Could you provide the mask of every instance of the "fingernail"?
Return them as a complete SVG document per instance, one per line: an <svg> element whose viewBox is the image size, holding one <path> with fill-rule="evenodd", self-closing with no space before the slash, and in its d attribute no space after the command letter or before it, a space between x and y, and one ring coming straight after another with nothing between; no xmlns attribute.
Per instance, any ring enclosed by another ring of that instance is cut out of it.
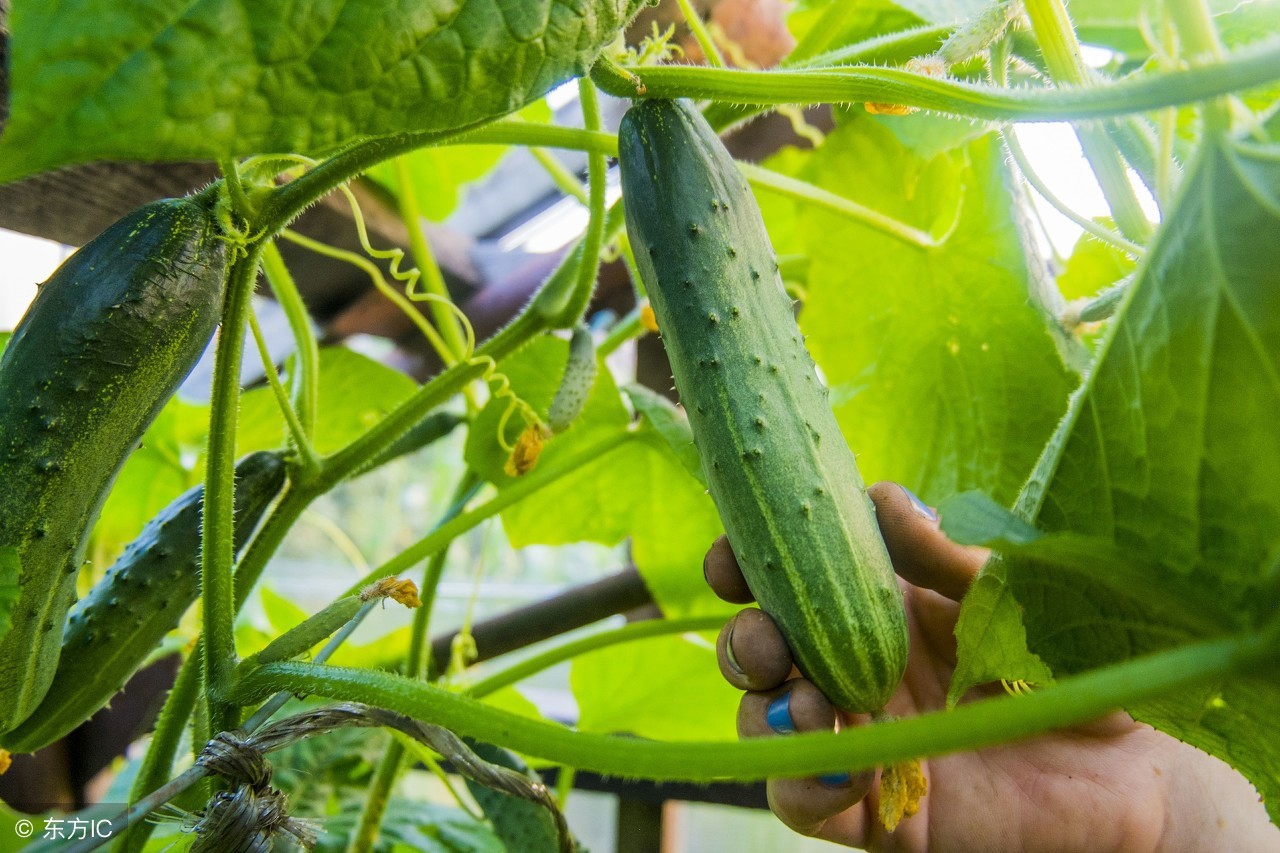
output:
<svg viewBox="0 0 1280 853"><path fill-rule="evenodd" d="M729 625L728 631L725 642L725 654L726 660L729 665L737 674L746 676L744 672L737 660L733 650L733 638L739 616L734 616Z"/></svg>
<svg viewBox="0 0 1280 853"><path fill-rule="evenodd" d="M937 513L910 490L904 486L899 486L911 503L915 511L922 517L931 522L939 521Z"/></svg>
<svg viewBox="0 0 1280 853"><path fill-rule="evenodd" d="M796 729L789 707L791 692L788 691L772 700L766 709L766 722L769 728L776 734L788 734L795 733Z"/></svg>
<svg viewBox="0 0 1280 853"><path fill-rule="evenodd" d="M829 788L839 788L844 787L851 783L852 779L851 774L847 772L824 775L817 777L820 784Z"/></svg>

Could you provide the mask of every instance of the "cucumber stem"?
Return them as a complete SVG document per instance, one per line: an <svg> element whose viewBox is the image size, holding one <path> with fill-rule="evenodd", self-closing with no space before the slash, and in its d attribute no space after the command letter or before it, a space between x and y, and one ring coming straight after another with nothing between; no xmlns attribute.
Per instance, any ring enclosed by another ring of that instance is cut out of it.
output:
<svg viewBox="0 0 1280 853"><path fill-rule="evenodd" d="M231 573L234 562L234 472L241 369L246 326L263 243L250 243L245 254L233 264L216 349L212 388L201 549L201 576L205 658L204 677L211 730L219 731L235 728L239 721L236 709L222 698L235 666L234 601Z"/></svg>
<svg viewBox="0 0 1280 853"><path fill-rule="evenodd" d="M750 780L776 776L798 777L868 768L906 760L995 745L1094 720L1109 712L1228 676L1273 666L1275 654L1250 635L1195 643L1070 677L1025 696L1003 695L884 724L854 727L838 733L815 733L733 742L659 742L582 732L508 712L423 683L384 672L319 666L299 661L266 665L237 685L237 698L244 701L279 689L371 704L438 724L464 736L501 743L523 753L592 772L642 779L705 781L720 779Z"/></svg>
<svg viewBox="0 0 1280 853"><path fill-rule="evenodd" d="M866 102L870 101L899 104L980 119L1037 122L1101 118L1137 113L1193 102L1264 84L1280 77L1280 39L1272 39L1230 52L1221 62L1126 79L1106 85L1072 89L998 89L988 85L949 81L896 69L865 66L758 71L671 65L630 69L615 65L604 56L593 65L592 76L603 90L618 97L703 98L759 105Z"/></svg>

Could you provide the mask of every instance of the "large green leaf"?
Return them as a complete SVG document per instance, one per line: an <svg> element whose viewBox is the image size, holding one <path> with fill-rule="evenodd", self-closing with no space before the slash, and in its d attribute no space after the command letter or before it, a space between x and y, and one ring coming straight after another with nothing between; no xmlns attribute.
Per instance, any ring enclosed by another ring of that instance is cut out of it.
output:
<svg viewBox="0 0 1280 853"><path fill-rule="evenodd" d="M573 660L571 683L579 709L578 729L585 731L623 733L664 740L734 740L734 721L741 694L723 681L715 661L714 639L707 635L661 637L605 648Z"/></svg>
<svg viewBox="0 0 1280 853"><path fill-rule="evenodd" d="M811 351L828 381L837 416L868 482L881 479L899 480L931 502L958 491L979 488L1011 501L1064 408L1071 380L1047 335L1043 317L1028 304L1027 260L1011 206L1009 180L996 139L987 136L927 158L911 151L879 123L863 119L842 123L804 165L800 177L922 229L950 233L941 247L924 251L821 208L801 206L798 215L811 258L808 299L799 319Z"/></svg>
<svg viewBox="0 0 1280 853"><path fill-rule="evenodd" d="M486 145L452 145L418 149L395 159L375 166L365 174L398 196L401 192L400 165L404 167L422 216L433 221L443 221L457 207L463 187L489 173L510 149L506 146ZM552 120L551 112L545 101L538 101L520 111L520 118L526 121L548 123Z"/></svg>
<svg viewBox="0 0 1280 853"><path fill-rule="evenodd" d="M249 4L227 0L139 0L124 4L99 0L24 1L12 8L11 114L0 144L0 183L60 165L100 159L203 159L257 153L320 154L360 138L462 127L510 113L585 69L639 7L639 0L427 0L389 3L378 0L267 0Z"/></svg>
<svg viewBox="0 0 1280 853"><path fill-rule="evenodd" d="M1021 609L1029 650L1064 675L1201 638L1238 631L1276 618L1280 589L1280 455L1275 428L1280 412L1280 240L1280 147L1218 142L1208 145L1193 165L1089 376L1019 502L1018 511L1063 543L1082 535L1108 545L1094 550L1132 555L1131 571L1152 573L1147 586L1131 588L1092 579L1094 556L1082 549L1074 569L1059 547L1052 560L1012 555L990 564L984 573L1008 588L1019 606L999 611L1000 631L983 615L962 623L959 634L961 669L970 655L989 655L980 638L1003 634ZM1280 820L1280 684L1274 676L1243 676L1130 709L1134 715L1234 764L1258 787L1274 820Z"/></svg>

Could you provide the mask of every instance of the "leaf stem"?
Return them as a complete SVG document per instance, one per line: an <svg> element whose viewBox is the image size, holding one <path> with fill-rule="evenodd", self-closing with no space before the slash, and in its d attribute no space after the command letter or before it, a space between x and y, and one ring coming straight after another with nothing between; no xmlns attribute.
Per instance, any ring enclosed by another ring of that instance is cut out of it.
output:
<svg viewBox="0 0 1280 853"><path fill-rule="evenodd" d="M1075 128L1081 147L1094 172L1120 231L1131 239L1141 240L1149 236L1151 226L1142 210L1125 169L1125 165L1103 127L1095 125L1082 125ZM1095 80L1083 59L1079 42L1063 0L1025 0L1024 5L1051 76L1056 83L1081 90L1089 90Z"/></svg>
<svg viewBox="0 0 1280 853"><path fill-rule="evenodd" d="M375 569L351 587L349 591L357 592L365 585L382 578L400 573L437 552L453 539L510 506L605 455L635 437L635 433L628 428L607 432L558 459L545 461L532 471L501 489L493 498L444 524Z"/></svg>
<svg viewBox="0 0 1280 853"><path fill-rule="evenodd" d="M1012 158L1027 181L1051 206L1085 231L1102 241L1123 251L1135 258L1141 258L1146 251L1140 246L1072 209L1055 194L1042 180L1032 167L1011 126L1005 125L1001 130L1001 136Z"/></svg>
<svg viewBox="0 0 1280 853"><path fill-rule="evenodd" d="M464 694L479 699L566 660L618 644L672 634L719 630L726 620L721 616L699 616L673 619L652 619L628 624L618 628L597 632L581 638L562 643L492 674L466 688Z"/></svg>
<svg viewBox="0 0 1280 853"><path fill-rule="evenodd" d="M318 403L319 357L318 345L307 309L295 282L286 265L275 240L265 243L263 250L263 272L278 302L284 311L294 338L296 365L291 378L293 407L297 411L303 434L309 439L314 435Z"/></svg>
<svg viewBox="0 0 1280 853"><path fill-rule="evenodd" d="M1273 664L1247 636L1191 644L1071 677L1027 695L994 697L965 704L952 711L939 711L886 723L856 727L837 733L811 733L738 742L658 742L581 732L520 716L420 682L379 671L324 667L296 661L265 665L237 685L237 699L246 700L278 689L366 703L435 723L463 735L494 742L523 753L592 772L642 779L705 781L717 779L753 780L774 776L802 776L870 768L899 761L997 745L1093 720L1111 711L1239 672Z"/></svg>
<svg viewBox="0 0 1280 853"><path fill-rule="evenodd" d="M694 9L690 0L676 0L686 24L700 47L709 66L723 68L726 64L698 12Z"/></svg>
<svg viewBox="0 0 1280 853"><path fill-rule="evenodd" d="M197 642L196 646L183 662L172 687L162 707L144 757L130 789L130 803L138 803L168 781L182 736L199 695L203 652L201 643ZM152 824L146 823L136 827L126 836L123 853L139 853L154 829Z"/></svg>
<svg viewBox="0 0 1280 853"><path fill-rule="evenodd" d="M815 185L745 162L737 162L738 168L753 186L765 189L798 200L822 207L920 249L934 249L940 245L930 234L851 200L835 194Z"/></svg>
<svg viewBox="0 0 1280 853"><path fill-rule="evenodd" d="M300 456L306 469L313 474L319 470L319 460L294 408L292 400L281 382L264 335L252 307L247 314L250 327L264 372L283 416L292 441Z"/></svg>

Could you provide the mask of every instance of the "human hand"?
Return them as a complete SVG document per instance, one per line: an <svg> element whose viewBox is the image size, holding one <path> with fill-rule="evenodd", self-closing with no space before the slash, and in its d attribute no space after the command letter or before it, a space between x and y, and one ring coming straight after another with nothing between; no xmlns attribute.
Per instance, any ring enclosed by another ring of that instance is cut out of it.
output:
<svg viewBox="0 0 1280 853"><path fill-rule="evenodd" d="M796 832L870 850L917 851L1280 850L1280 836L1248 782L1226 764L1117 711L1090 723L1016 743L921 761L929 788L918 813L889 833L878 821L879 780L873 772L817 778L768 780L768 800L774 813ZM986 550L957 545L941 534L935 513L897 484L879 483L869 489L883 537L903 589L911 647L904 679L885 709L897 717L943 709L956 658L954 632L961 598L986 558ZM793 667L790 649L770 618L757 609L746 609L724 626L717 645L721 671L731 684L746 691L737 713L739 736L752 737L866 724L868 717L840 711ZM745 604L753 599L725 537L714 542L703 565L708 583L722 600ZM1000 687L973 690L971 698L1000 691Z"/></svg>

